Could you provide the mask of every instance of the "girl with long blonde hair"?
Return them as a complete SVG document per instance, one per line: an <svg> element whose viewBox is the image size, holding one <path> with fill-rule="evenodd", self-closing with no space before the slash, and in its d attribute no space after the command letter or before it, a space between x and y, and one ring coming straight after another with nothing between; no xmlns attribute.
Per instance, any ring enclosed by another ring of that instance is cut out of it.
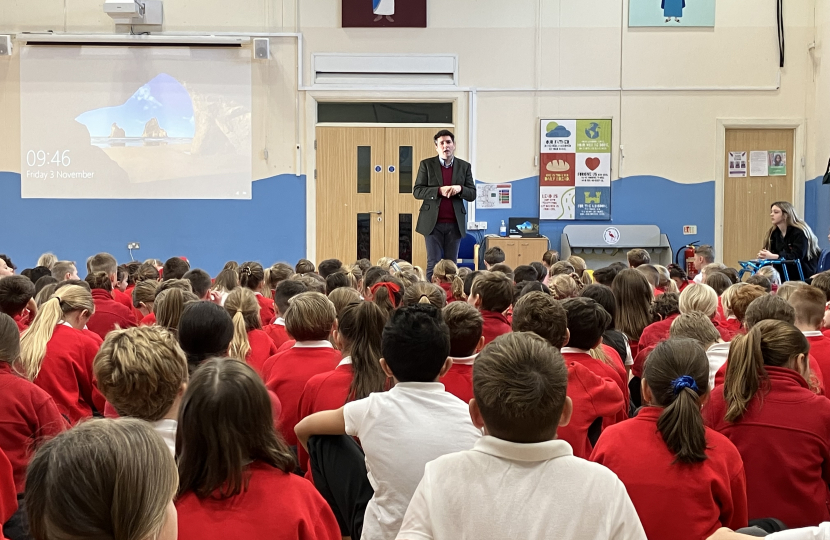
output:
<svg viewBox="0 0 830 540"><path fill-rule="evenodd" d="M21 337L20 357L16 366L18 372L51 395L61 413L72 423L92 416L94 412L103 412L105 401L94 385L92 363L101 343L92 334L84 329L95 309L91 291L79 285L68 285L58 289L40 308L33 322Z"/></svg>
<svg viewBox="0 0 830 540"><path fill-rule="evenodd" d="M229 351L229 356L248 363L260 374L262 367L267 359L277 353L277 348L271 338L262 328L260 316L260 308L255 295L250 289L238 287L229 294L224 305L225 309L232 318L234 326L234 334Z"/></svg>

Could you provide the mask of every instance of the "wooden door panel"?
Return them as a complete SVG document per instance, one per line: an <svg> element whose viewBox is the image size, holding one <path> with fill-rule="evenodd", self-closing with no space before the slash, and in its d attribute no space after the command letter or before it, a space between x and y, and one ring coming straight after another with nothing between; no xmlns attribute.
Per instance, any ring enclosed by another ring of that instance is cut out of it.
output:
<svg viewBox="0 0 830 540"><path fill-rule="evenodd" d="M738 261L754 259L761 248L766 234L770 227L769 209L772 203L778 201L792 202L793 169L796 165L794 153L794 129L727 129L725 143L723 242L723 263L734 268L740 268ZM747 163L750 151L771 151L785 149L787 162L786 176L751 177L747 170L747 177L729 178L728 173L729 152L747 152Z"/></svg>
<svg viewBox="0 0 830 540"><path fill-rule="evenodd" d="M374 262L384 255L385 248L384 221L377 220L384 217L384 171L375 169L378 165L382 166L384 155L384 128L329 127L318 127L316 131L317 137L317 186L316 191L317 261L335 257L349 265L358 259L358 255L366 255ZM360 233L360 244L368 253L358 253L359 229Z"/></svg>

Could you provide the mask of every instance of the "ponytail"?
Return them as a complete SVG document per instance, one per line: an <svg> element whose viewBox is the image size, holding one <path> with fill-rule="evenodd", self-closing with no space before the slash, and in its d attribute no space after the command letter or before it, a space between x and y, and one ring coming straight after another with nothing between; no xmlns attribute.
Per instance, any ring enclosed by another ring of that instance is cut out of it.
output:
<svg viewBox="0 0 830 540"><path fill-rule="evenodd" d="M373 296L373 302L385 312L389 317L401 304L404 292L403 284L396 278L388 276L383 281L372 286L370 290Z"/></svg>
<svg viewBox="0 0 830 540"><path fill-rule="evenodd" d="M431 304L439 309L443 309L447 304L447 296L444 290L435 284L421 281L413 284L405 289L402 300L403 306L411 306L417 304Z"/></svg>
<svg viewBox="0 0 830 540"><path fill-rule="evenodd" d="M751 328L746 335L736 337L731 344L728 356L724 385L724 397L728 407L725 419L729 422L736 422L744 415L750 402L769 379L764 366L781 367L790 367L792 359L801 354L807 355L809 351L809 343L801 331L791 324L777 320L763 320ZM809 382L811 378L810 372L801 374Z"/></svg>
<svg viewBox="0 0 830 540"><path fill-rule="evenodd" d="M347 403L367 397L373 392L383 392L387 387L387 378L380 365L382 334L386 319L384 311L378 306L369 302L348 304L338 315L338 332L345 342L344 349L351 356L353 375L346 401Z"/></svg>
<svg viewBox="0 0 830 540"><path fill-rule="evenodd" d="M48 343L51 339L56 325L64 318L64 314L73 312L87 310L90 314L94 313L94 305L90 291L80 285L67 285L58 290L46 301L42 304L33 322L20 338L20 346L19 373L31 381L37 377L41 368L43 359L46 353Z"/></svg>
<svg viewBox="0 0 830 540"><path fill-rule="evenodd" d="M701 399L708 391L709 366L706 354L702 346L696 340L672 338L657 345L650 354L644 368L643 378L651 391L655 406L664 407L657 421L657 428L670 451L675 455L675 462L693 464L706 460L706 433L701 411Z"/></svg>
<svg viewBox="0 0 830 540"><path fill-rule="evenodd" d="M457 301L464 300L464 287L463 280L456 274L446 276L451 279L451 292L453 300Z"/></svg>
<svg viewBox="0 0 830 540"><path fill-rule="evenodd" d="M244 262L239 268L238 273L240 286L255 290L262 284L265 278L265 273L261 264L257 262L249 261L251 262Z"/></svg>
<svg viewBox="0 0 830 540"><path fill-rule="evenodd" d="M228 296L225 302L224 307L233 320L234 332L229 351L229 356L244 362L251 349L248 332L252 330L262 328L259 312L260 308L255 295L250 289L240 287L233 290Z"/></svg>
<svg viewBox="0 0 830 540"><path fill-rule="evenodd" d="M273 294L272 289L270 285L271 281L271 267L264 269L263 274L263 282L268 285L263 288L261 294L266 298L273 299Z"/></svg>

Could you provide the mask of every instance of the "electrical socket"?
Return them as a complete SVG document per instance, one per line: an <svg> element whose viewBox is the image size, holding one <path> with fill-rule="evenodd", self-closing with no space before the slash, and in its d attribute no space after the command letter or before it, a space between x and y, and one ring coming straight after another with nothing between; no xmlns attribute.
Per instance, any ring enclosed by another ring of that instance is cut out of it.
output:
<svg viewBox="0 0 830 540"><path fill-rule="evenodd" d="M140 248L140 244L137 242L132 242L127 245L128 250L139 250Z"/></svg>
<svg viewBox="0 0 830 540"><path fill-rule="evenodd" d="M487 228L487 222L483 221L478 222L473 221L469 222L468 221L467 229L470 230L486 230Z"/></svg>

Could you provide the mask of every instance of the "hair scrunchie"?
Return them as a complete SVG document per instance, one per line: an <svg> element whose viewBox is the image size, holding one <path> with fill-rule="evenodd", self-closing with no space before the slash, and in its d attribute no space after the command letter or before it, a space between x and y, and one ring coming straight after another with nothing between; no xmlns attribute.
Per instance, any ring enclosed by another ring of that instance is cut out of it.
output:
<svg viewBox="0 0 830 540"><path fill-rule="evenodd" d="M672 381L672 387L674 395L678 395L682 390L686 388L690 388L696 392L700 391L693 377L687 375L683 375Z"/></svg>
<svg viewBox="0 0 830 540"><path fill-rule="evenodd" d="M394 283L386 282L381 282L374 285L370 288L370 292L374 295L378 289L382 287L386 288L389 294L390 300L395 308L399 306L394 296L400 292L400 287Z"/></svg>

